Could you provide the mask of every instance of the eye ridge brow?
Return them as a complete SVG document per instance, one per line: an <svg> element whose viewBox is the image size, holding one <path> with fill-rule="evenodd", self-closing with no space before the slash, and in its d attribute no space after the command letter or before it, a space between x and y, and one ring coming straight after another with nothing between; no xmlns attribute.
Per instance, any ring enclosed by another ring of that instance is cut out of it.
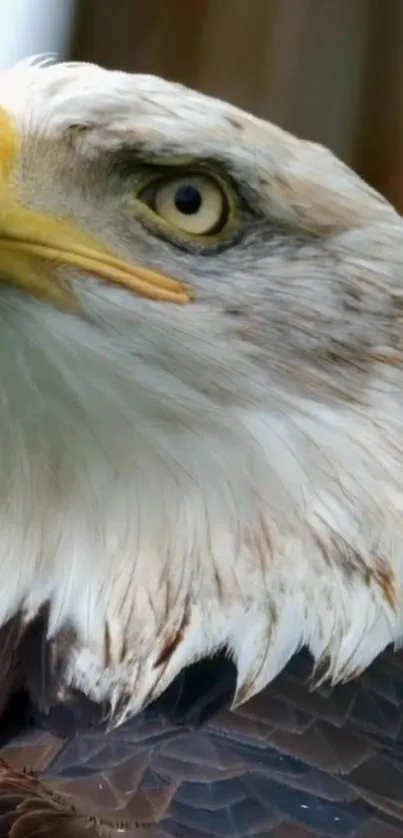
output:
<svg viewBox="0 0 403 838"><path fill-rule="evenodd" d="M228 181L238 194L240 190L240 182L234 169L224 157L210 156L199 156L181 152L176 148L168 147L153 151L138 145L125 145L120 148L105 152L106 165L117 173L128 176L137 172L139 168L153 170L157 172L187 173L191 172L215 175Z"/></svg>

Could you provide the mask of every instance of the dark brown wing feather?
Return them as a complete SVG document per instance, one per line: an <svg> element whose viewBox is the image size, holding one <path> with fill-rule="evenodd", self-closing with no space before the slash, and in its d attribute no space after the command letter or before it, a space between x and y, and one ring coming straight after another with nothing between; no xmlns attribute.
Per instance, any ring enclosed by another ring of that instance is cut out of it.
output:
<svg viewBox="0 0 403 838"><path fill-rule="evenodd" d="M14 838L40 838L98 838L99 834L97 824L94 819L79 815L64 796L58 795L29 772L18 770L5 760L0 758L0 836Z"/></svg>
<svg viewBox="0 0 403 838"><path fill-rule="evenodd" d="M358 680L332 690L326 686L310 691L311 662L302 652L268 688L234 713L224 709L208 720L210 713L230 700L234 684L234 667L223 657L199 664L180 676L167 694L145 713L108 734L89 724L100 721L93 707L76 696L67 708L54 707L48 714L55 691L51 675L38 692L39 675L38 660L46 661L48 654L43 633L41 655L36 657L36 675L25 670L22 659L13 664L13 676L3 678L9 695L14 690L13 699L3 706L3 720L0 725L4 756L18 769L33 768L49 790L43 793L27 775L7 775L7 768L0 769L0 814L3 819L3 834L15 838L31 835L61 836L66 831L76 836L112 826L138 838L264 838L403 838L403 655L386 653ZM18 829L14 813L29 800L29 816L19 814ZM65 804L56 803L50 791L65 796ZM44 726L68 734L64 737L45 730ZM95 825L90 816L98 818L105 826ZM72 733L79 721L83 731ZM36 829L41 817L45 826ZM74 801L77 812L68 807Z"/></svg>

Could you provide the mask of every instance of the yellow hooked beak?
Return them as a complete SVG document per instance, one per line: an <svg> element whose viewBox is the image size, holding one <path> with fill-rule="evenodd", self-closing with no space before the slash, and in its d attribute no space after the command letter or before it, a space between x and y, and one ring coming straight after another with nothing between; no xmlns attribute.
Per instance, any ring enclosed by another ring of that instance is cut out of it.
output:
<svg viewBox="0 0 403 838"><path fill-rule="evenodd" d="M190 295L182 283L163 274L117 258L95 239L76 228L73 222L24 208L15 198L9 183L9 178L18 147L18 136L7 113L0 109L0 281L11 284L25 291L59 305L70 306L77 304L72 291L62 279L56 275L55 268L70 266L125 288L141 296L155 300L182 303L189 301Z"/></svg>

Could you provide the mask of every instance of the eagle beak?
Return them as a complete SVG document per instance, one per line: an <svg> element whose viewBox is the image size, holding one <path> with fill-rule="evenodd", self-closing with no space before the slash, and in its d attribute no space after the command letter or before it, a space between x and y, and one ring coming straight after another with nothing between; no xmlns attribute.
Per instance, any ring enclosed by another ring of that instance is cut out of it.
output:
<svg viewBox="0 0 403 838"><path fill-rule="evenodd" d="M46 299L50 302L62 304L74 303L74 295L66 281L56 275L55 268L71 267L122 287L141 296L154 300L181 303L189 302L190 294L181 283L160 273L118 258L93 239L74 227L70 222L30 211L16 205L0 218L0 276L2 280L32 294Z"/></svg>
<svg viewBox="0 0 403 838"><path fill-rule="evenodd" d="M7 113L0 108L0 278L3 283L8 283L25 291L55 304L77 307L78 303L70 286L66 280L56 273L56 268L70 267L115 284L143 297L154 300L181 303L189 302L190 297L188 290L178 281L163 274L116 257L96 239L80 231L71 221L31 210L25 207L15 198L11 183L11 173L18 148L18 135Z"/></svg>

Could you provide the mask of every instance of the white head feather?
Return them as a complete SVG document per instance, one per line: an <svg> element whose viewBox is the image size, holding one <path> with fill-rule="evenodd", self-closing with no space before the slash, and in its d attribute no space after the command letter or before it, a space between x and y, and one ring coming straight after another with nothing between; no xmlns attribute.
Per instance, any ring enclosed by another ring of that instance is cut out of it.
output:
<svg viewBox="0 0 403 838"><path fill-rule="evenodd" d="M403 354L401 322L403 282L403 224L395 210L323 148L301 141L224 103L156 78L111 72L87 64L21 64L0 76L0 104L15 121L22 142L12 172L13 187L23 206L71 219L123 257L190 283L195 297L188 307L151 302L70 269L61 272L81 301L82 314L67 313L4 284L0 289L0 623L22 608L30 618L46 600L51 604L50 634L72 625L78 637L64 677L96 700L110 700L119 720L160 694L184 665L225 645L238 666L236 704L257 692L283 668L292 654L304 644L335 682L363 670L388 643L400 643L403 629ZM130 202L139 156L161 161L206 160L225 167L240 196L240 235L213 254L182 246L143 221ZM115 159L125 159L125 169L115 169Z"/></svg>

